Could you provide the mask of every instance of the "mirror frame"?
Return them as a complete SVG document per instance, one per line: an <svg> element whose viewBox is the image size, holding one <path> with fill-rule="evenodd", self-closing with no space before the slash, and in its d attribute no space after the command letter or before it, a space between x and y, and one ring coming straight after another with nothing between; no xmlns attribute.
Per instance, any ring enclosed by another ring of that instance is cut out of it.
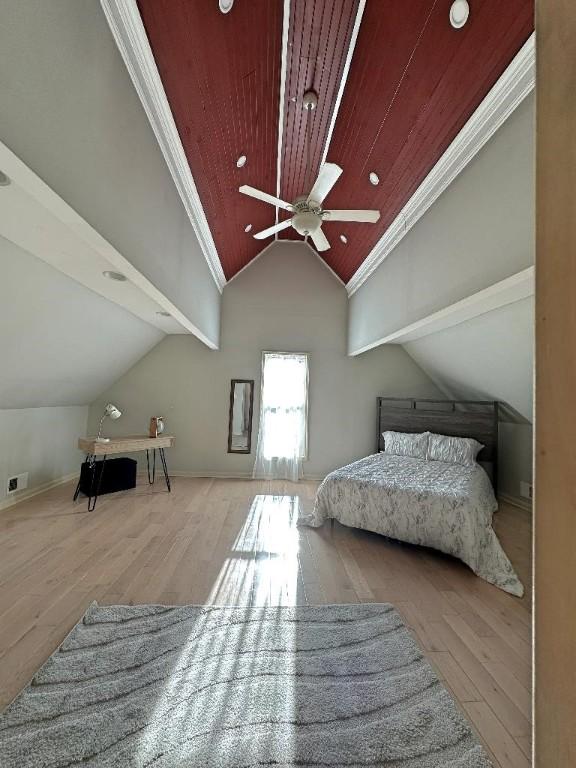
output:
<svg viewBox="0 0 576 768"><path fill-rule="evenodd" d="M253 414L254 386L254 380L240 379L231 379L230 393L229 416L228 443L228 453L237 454L251 454L251 449ZM249 415L248 430L248 441L246 449L232 449L232 442L233 411L234 401L234 392L236 384L248 384L250 388Z"/></svg>

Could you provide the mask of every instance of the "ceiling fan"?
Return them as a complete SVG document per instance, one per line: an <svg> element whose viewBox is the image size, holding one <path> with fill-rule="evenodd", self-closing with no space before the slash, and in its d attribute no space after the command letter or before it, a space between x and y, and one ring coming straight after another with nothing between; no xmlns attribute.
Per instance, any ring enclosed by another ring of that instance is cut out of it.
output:
<svg viewBox="0 0 576 768"><path fill-rule="evenodd" d="M294 202L290 203L248 185L243 185L238 188L241 193L291 212L293 216L253 235L257 239L264 239L291 226L301 235L310 236L318 252L330 249L330 244L322 230L322 224L327 221L376 223L380 217L380 212L376 210L339 210L323 209L322 204L343 171L337 164L327 162L322 165L309 195L299 196ZM317 95L311 90L304 94L303 104L309 114L317 106ZM310 144L308 135L308 159L310 156Z"/></svg>

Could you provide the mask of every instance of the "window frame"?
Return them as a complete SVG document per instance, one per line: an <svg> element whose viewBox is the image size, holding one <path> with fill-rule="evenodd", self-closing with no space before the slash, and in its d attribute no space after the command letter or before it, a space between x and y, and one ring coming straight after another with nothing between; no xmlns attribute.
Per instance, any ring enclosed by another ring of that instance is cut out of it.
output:
<svg viewBox="0 0 576 768"><path fill-rule="evenodd" d="M308 437L309 427L309 393L310 371L310 353L306 352L283 350L263 350L261 354L261 369L260 392L260 403L259 411L262 412L262 404L263 396L265 359L266 355L291 356L299 356L306 359L306 396L304 406L304 412L305 430L303 455L299 458L303 461L308 460L308 453L309 441ZM260 423L258 427L260 430Z"/></svg>

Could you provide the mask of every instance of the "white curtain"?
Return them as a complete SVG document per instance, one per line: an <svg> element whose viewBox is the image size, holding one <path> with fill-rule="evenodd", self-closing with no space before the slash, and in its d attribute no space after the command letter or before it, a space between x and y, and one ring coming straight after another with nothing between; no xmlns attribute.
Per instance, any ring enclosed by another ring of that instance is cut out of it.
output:
<svg viewBox="0 0 576 768"><path fill-rule="evenodd" d="M253 477L263 479L285 479L296 481L302 476L302 459L306 457L307 443L307 412L308 360L306 354L280 353L264 353L262 363L262 383L259 430Z"/></svg>

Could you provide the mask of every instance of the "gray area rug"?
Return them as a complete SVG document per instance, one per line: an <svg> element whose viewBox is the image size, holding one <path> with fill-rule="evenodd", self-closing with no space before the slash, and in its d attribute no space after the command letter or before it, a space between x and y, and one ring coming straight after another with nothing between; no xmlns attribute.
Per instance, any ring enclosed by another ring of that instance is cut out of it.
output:
<svg viewBox="0 0 576 768"><path fill-rule="evenodd" d="M0 765L4 768L36 768L72 766L181 768L325 766L340 767L380 766L410 768L488 768L492 765L467 723L425 659L393 606L384 604L267 608L128 606L99 607L94 603L58 650L0 718Z"/></svg>

